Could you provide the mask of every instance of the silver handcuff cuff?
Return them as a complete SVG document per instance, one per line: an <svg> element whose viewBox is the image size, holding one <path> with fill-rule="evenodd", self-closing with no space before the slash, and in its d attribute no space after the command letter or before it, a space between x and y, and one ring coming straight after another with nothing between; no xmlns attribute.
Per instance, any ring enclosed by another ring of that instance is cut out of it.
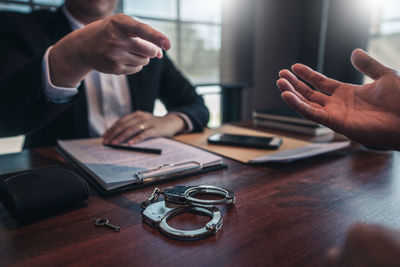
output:
<svg viewBox="0 0 400 267"><path fill-rule="evenodd" d="M222 216L220 210L213 205L226 205L235 203L235 197L232 191L214 186L206 185L199 185L197 186L176 186L162 190L155 188L151 195L147 200L143 201L141 206L144 210L142 214L143 222L152 227L159 230L164 235L171 238L181 240L197 240L211 235L215 235L222 227ZM212 219L203 227L195 230L181 230L171 227L168 223L168 219L183 213L193 213L207 216ZM195 198L198 194L216 195L224 198L214 200ZM160 195L164 195L164 200L159 200Z"/></svg>

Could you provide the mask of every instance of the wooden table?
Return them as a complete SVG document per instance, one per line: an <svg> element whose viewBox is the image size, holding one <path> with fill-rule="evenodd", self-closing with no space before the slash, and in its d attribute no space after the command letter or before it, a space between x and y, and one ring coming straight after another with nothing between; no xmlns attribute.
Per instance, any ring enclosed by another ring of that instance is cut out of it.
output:
<svg viewBox="0 0 400 267"><path fill-rule="evenodd" d="M400 152L376 152L357 146L346 150L286 164L270 164L251 166L225 159L229 168L161 184L161 188L177 185L188 185L207 184L225 187L234 191L237 199L234 208L221 207L223 215L223 229L215 236L197 241L185 242L168 239L142 222L140 202L149 196L154 187L148 187L102 199L93 189L89 199L82 205L73 210L32 224L22 225L13 220L0 203L0 266L19 265L59 265L142 266L286 266L319 266L328 248L341 244L350 226L357 222L376 223L397 228L400 222ZM0 173L4 173L57 163L69 167L53 148L44 148L0 156ZM186 215L171 219L172 226L188 229L203 225L209 218L193 215ZM118 233L104 227L94 227L93 218L107 216L114 223L122 227Z"/></svg>

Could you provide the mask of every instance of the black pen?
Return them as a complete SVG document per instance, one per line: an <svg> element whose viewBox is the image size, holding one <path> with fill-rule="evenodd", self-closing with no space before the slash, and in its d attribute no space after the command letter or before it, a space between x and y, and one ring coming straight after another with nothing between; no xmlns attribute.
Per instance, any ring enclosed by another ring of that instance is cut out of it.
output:
<svg viewBox="0 0 400 267"><path fill-rule="evenodd" d="M105 144L103 144L104 146L116 149L127 150L131 151L147 153L158 154L162 154L162 150L160 149L153 148L135 147L124 145Z"/></svg>

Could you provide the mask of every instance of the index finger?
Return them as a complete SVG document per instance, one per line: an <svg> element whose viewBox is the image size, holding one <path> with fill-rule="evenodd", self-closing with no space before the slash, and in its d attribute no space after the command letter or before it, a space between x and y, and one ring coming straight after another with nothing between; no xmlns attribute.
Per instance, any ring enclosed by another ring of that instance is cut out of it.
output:
<svg viewBox="0 0 400 267"><path fill-rule="evenodd" d="M297 64L293 65L292 67L292 71L298 76L308 82L316 88L326 93L331 94L335 91L335 89L342 83L340 82L335 80L327 77L320 73L311 69L311 68L305 65L297 63Z"/></svg>
<svg viewBox="0 0 400 267"><path fill-rule="evenodd" d="M121 15L117 21L122 30L128 34L132 36L139 37L152 43L156 45L165 50L170 49L171 45L170 39L160 32L148 25L140 22L126 15Z"/></svg>

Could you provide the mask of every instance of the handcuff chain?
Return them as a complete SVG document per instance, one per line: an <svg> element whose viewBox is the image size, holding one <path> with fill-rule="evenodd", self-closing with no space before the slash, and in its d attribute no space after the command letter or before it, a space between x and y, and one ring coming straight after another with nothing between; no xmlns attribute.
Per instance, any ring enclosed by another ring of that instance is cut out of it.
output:
<svg viewBox="0 0 400 267"><path fill-rule="evenodd" d="M146 200L141 203L141 207L144 209L148 207L151 204L157 201L160 195L165 193L165 192L158 188L155 188L152 193L150 197Z"/></svg>

